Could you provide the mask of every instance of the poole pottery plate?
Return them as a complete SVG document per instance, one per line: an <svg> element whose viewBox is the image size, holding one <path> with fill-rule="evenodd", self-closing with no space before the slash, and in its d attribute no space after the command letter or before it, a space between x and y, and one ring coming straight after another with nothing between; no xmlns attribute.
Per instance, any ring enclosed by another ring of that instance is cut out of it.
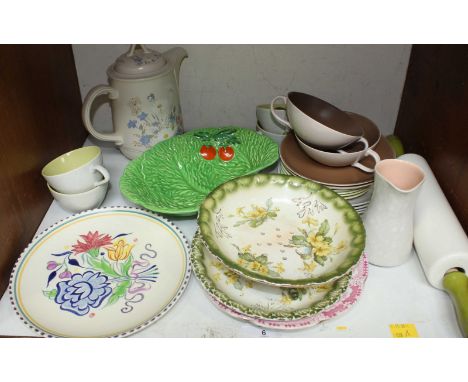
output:
<svg viewBox="0 0 468 382"><path fill-rule="evenodd" d="M219 309L235 318L246 321L258 326L272 329L289 330L296 330L311 327L323 321L331 319L347 311L355 304L362 292L368 273L368 266L367 255L363 256L352 272L351 278L347 288L338 301L322 311L314 315L297 320L283 321L268 320L255 318L246 315L224 304L213 296L211 298L212 301Z"/></svg>
<svg viewBox="0 0 468 382"><path fill-rule="evenodd" d="M87 211L58 222L35 237L19 258L12 273L9 288L14 309L23 322L43 336L72 337L110 337L130 335L159 319L174 305L184 291L190 276L190 267L187 242L180 230L167 220L157 215L138 209L126 207L111 207Z"/></svg>
<svg viewBox="0 0 468 382"><path fill-rule="evenodd" d="M234 179L221 185L208 195L200 207L198 222L202 238L209 250L229 268L250 279L279 286L308 286L333 280L344 275L360 260L365 243L365 231L360 217L347 201L331 190L317 183L297 177L278 174L257 174Z"/></svg>
<svg viewBox="0 0 468 382"><path fill-rule="evenodd" d="M152 211L176 215L187 216L196 214L200 204L209 192L224 182L239 176L255 173L275 163L278 159L278 145L271 139L248 129L227 127L225 128L207 128L194 130L159 143L136 159L127 166L120 180L120 190L127 199Z"/></svg>
<svg viewBox="0 0 468 382"><path fill-rule="evenodd" d="M346 275L334 281L306 288L282 288L253 282L240 276L229 269L214 256L209 251L204 245L197 231L191 246L191 260L195 275L209 294L227 306L252 317L274 320L290 320L310 316L319 312L328 307L339 299L348 286L350 275Z"/></svg>

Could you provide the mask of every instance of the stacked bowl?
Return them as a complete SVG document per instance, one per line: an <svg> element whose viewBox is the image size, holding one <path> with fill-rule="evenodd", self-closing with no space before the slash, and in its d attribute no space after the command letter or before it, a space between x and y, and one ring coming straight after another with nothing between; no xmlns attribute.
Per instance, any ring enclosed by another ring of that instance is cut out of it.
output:
<svg viewBox="0 0 468 382"><path fill-rule="evenodd" d="M325 101L308 94L296 92L290 92L287 97L283 96L275 97L271 103L271 112L275 120L291 130L281 143L279 173L293 175L314 181L328 187L350 202L353 207L361 214L365 212L370 201L374 178L373 171L376 163L384 159L396 158L393 150L385 138L381 136L380 130L370 119L355 113L343 111ZM278 99L286 104L287 120L276 113L275 106Z"/></svg>
<svg viewBox="0 0 468 382"><path fill-rule="evenodd" d="M56 158L44 166L42 170L42 175L47 182L47 186L54 199L58 202L61 207L68 211L75 213L99 207L105 198L108 189L110 178L108 170L103 167L103 161L101 149L97 146L85 146L66 153Z"/></svg>
<svg viewBox="0 0 468 382"><path fill-rule="evenodd" d="M270 104L262 104L256 106L256 115L257 119L256 130L257 132L266 136L272 139L279 144L281 143L289 131L289 128L276 120L273 116ZM282 120L287 120L286 109L286 104L274 104L273 108L276 114L280 116Z"/></svg>
<svg viewBox="0 0 468 382"><path fill-rule="evenodd" d="M346 200L322 185L296 176L277 174L256 174L236 178L221 185L211 192L201 204L197 221L198 230L192 242L191 259L195 275L213 303L227 314L260 326L278 329L301 329L333 317L351 307L360 295L367 273L367 259L363 252L365 241L365 231L359 215Z"/></svg>

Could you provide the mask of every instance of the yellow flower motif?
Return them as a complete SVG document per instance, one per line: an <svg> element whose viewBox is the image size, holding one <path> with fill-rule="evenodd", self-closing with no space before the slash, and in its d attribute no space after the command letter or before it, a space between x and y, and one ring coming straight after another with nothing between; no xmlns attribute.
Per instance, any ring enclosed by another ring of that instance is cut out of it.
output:
<svg viewBox="0 0 468 382"><path fill-rule="evenodd" d="M331 283L327 283L325 284L313 285L312 287L315 291L320 292L325 292L331 289L332 285Z"/></svg>
<svg viewBox="0 0 468 382"><path fill-rule="evenodd" d="M113 260L114 261L124 260L128 258L132 249L134 245L127 244L124 239L121 239L114 243L112 248L107 248L108 255L109 259Z"/></svg>
<svg viewBox="0 0 468 382"><path fill-rule="evenodd" d="M213 281L218 282L220 280L221 276L221 274L219 273L217 273L212 276L213 280Z"/></svg>
<svg viewBox="0 0 468 382"><path fill-rule="evenodd" d="M342 240L338 245L335 250L338 252L344 250L346 248L346 244L344 240Z"/></svg>
<svg viewBox="0 0 468 382"><path fill-rule="evenodd" d="M168 135L170 134L166 133L163 135L164 139L166 139L170 136Z"/></svg>
<svg viewBox="0 0 468 382"><path fill-rule="evenodd" d="M292 301L291 297L286 293L283 293L282 297L281 298L281 303L287 305L291 303Z"/></svg>
<svg viewBox="0 0 468 382"><path fill-rule="evenodd" d="M317 264L314 262L309 263L305 262L304 263L304 268L301 270L304 270L306 272L311 272L316 268Z"/></svg>
<svg viewBox="0 0 468 382"><path fill-rule="evenodd" d="M248 245L247 245L241 249L243 253L248 252L252 251L251 250L251 246L253 245L250 244Z"/></svg>
<svg viewBox="0 0 468 382"><path fill-rule="evenodd" d="M331 246L328 242L324 241L324 237L321 235L311 233L307 238L307 242L311 245L313 249L313 253L318 256L328 256L332 250Z"/></svg>
<svg viewBox="0 0 468 382"><path fill-rule="evenodd" d="M247 288L252 288L253 286L253 282L250 280L246 280L245 284Z"/></svg>
<svg viewBox="0 0 468 382"><path fill-rule="evenodd" d="M252 206L252 211L248 212L246 215L247 218L256 219L265 217L267 215L267 211L265 208L256 206Z"/></svg>
<svg viewBox="0 0 468 382"><path fill-rule="evenodd" d="M268 274L268 267L267 267L259 262L258 261L254 261L249 263L252 270L262 274Z"/></svg>
<svg viewBox="0 0 468 382"><path fill-rule="evenodd" d="M281 274L281 273L285 272L284 264L282 262L275 264L275 268L274 266L276 272Z"/></svg>
<svg viewBox="0 0 468 382"><path fill-rule="evenodd" d="M228 277L227 278L226 282L229 286L229 284L233 284L237 282L239 280L239 276L233 272L229 271L224 274Z"/></svg>
<svg viewBox="0 0 468 382"><path fill-rule="evenodd" d="M243 259L242 258L238 258L237 260L237 264L241 265L239 266L244 266L247 262Z"/></svg>
<svg viewBox="0 0 468 382"><path fill-rule="evenodd" d="M223 264L219 261L217 260L213 260L211 264L217 269L219 270L219 269L223 268Z"/></svg>
<svg viewBox="0 0 468 382"><path fill-rule="evenodd" d="M244 207L238 207L240 208L236 208L236 214L241 216L244 215L244 210L243 212Z"/></svg>
<svg viewBox="0 0 468 382"><path fill-rule="evenodd" d="M301 221L303 222L301 223L304 223L310 226L316 226L318 225L318 221L315 219L309 216Z"/></svg>

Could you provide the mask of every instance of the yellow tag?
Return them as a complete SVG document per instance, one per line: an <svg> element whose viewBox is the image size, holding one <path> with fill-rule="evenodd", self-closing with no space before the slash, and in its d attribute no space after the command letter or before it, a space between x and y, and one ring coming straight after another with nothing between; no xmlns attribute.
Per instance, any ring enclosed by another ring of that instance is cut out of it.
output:
<svg viewBox="0 0 468 382"><path fill-rule="evenodd" d="M391 333L394 338L418 338L419 336L415 325L413 324L389 324Z"/></svg>
<svg viewBox="0 0 468 382"><path fill-rule="evenodd" d="M349 328L346 326L337 326L336 329L342 331L346 330Z"/></svg>

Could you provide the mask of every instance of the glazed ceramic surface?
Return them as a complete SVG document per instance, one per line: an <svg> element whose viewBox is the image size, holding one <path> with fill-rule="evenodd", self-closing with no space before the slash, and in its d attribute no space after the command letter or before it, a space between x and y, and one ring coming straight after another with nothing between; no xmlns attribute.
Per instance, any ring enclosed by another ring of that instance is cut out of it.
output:
<svg viewBox="0 0 468 382"><path fill-rule="evenodd" d="M98 208L102 203L105 198L108 188L109 183L105 183L85 192L74 194L66 194L60 193L51 188L50 185L47 185L49 190L54 198L59 204L63 208L68 211L75 213L91 209Z"/></svg>
<svg viewBox="0 0 468 382"><path fill-rule="evenodd" d="M138 209L126 207L113 207L94 210L70 217L45 230L32 241L19 258L12 273L9 288L14 308L26 324L44 336L75 337L105 337L129 335L154 322L165 314L176 302L187 285L190 275L187 242L180 230L167 220L157 215Z"/></svg>
<svg viewBox="0 0 468 382"><path fill-rule="evenodd" d="M85 98L83 105L82 116L85 127L95 138L106 141L114 142L127 158L133 159L157 143L183 131L182 115L179 97L179 71L182 60L188 55L183 48L175 48L162 54L142 46L138 50L133 45L128 52L119 57L115 63L108 68L109 85L99 85L92 89ZM92 104L97 97L106 93L111 101L112 116L114 132L110 134L98 132L92 125L90 116Z"/></svg>
<svg viewBox="0 0 468 382"><path fill-rule="evenodd" d="M329 306L339 298L348 286L350 275L346 275L341 278L331 282L307 288L282 288L254 282L239 275L228 268L208 251L197 232L192 242L191 253L191 259L195 274L207 292L225 305L251 316L265 319L284 320L298 319L316 314Z"/></svg>
<svg viewBox="0 0 468 382"><path fill-rule="evenodd" d="M96 146L85 146L62 155L49 162L42 170L42 175L50 186L51 186L58 192L71 194L84 192L98 186L109 182L110 178L109 172L103 166L103 161L101 149Z"/></svg>
<svg viewBox="0 0 468 382"><path fill-rule="evenodd" d="M200 207L198 223L202 237L210 251L232 270L256 281L282 286L306 286L330 281L343 275L360 259L365 242L365 231L359 216L347 201L329 189L316 183L296 177L277 174L259 174L237 178L223 184L208 195Z"/></svg>
<svg viewBox="0 0 468 382"><path fill-rule="evenodd" d="M200 204L209 192L221 184L236 177L257 172L275 163L278 159L278 145L272 140L249 129L227 127L225 128L209 128L194 130L160 143L127 166L120 180L120 188L123 195L131 201L153 211L177 215L193 215L197 213ZM226 156L226 152L233 152L231 157Z"/></svg>
<svg viewBox="0 0 468 382"><path fill-rule="evenodd" d="M366 183L366 184L354 186L355 187L339 187L323 184L344 198L350 201L353 199L358 198L364 195L369 192L370 188L372 187L372 183ZM303 177L296 174L290 170L286 167L282 161L279 168L279 173L287 175L291 175L300 177L305 179L307 179Z"/></svg>
<svg viewBox="0 0 468 382"><path fill-rule="evenodd" d="M367 140L364 138L359 138L359 140L344 148L336 151L327 151L318 149L307 144L298 137L296 136L298 142L300 146L307 155L318 162L327 165L327 166L338 167L352 166L366 172L374 172L374 168L369 168L358 162L365 156L371 156L376 163L380 161L380 157L376 152L369 148Z"/></svg>
<svg viewBox="0 0 468 382"><path fill-rule="evenodd" d="M273 116L270 109L270 104L264 104L256 106L256 115L258 124L264 131L275 134L284 135L289 129L278 122ZM286 105L282 104L274 104L275 111L280 117L287 120Z"/></svg>
<svg viewBox="0 0 468 382"><path fill-rule="evenodd" d="M381 161L376 167L374 191L364 219L368 237L366 244L366 250L370 255L369 260L372 264L382 266L396 266L404 263L410 258L413 241L413 233L414 209L420 187L424 180L424 172L415 164L396 159Z"/></svg>
<svg viewBox="0 0 468 382"><path fill-rule="evenodd" d="M282 96L278 96L273 99L271 103L271 111L275 119L280 123L294 130L296 134L309 144L326 149L337 149L347 145L355 141L363 135L363 128L353 120L348 114L325 101L308 94L296 92L290 92L287 97ZM278 116L275 111L275 102L279 99L286 104L289 122Z"/></svg>
<svg viewBox="0 0 468 382"><path fill-rule="evenodd" d="M276 142L276 143L281 144L286 135L286 131L285 133L278 134L280 133L273 133L265 130L257 123L256 127L256 131L270 138Z"/></svg>
<svg viewBox="0 0 468 382"><path fill-rule="evenodd" d="M353 167L332 167L321 164L315 161L305 154L299 145L292 131L284 139L280 147L280 156L283 163L296 174L308 179L333 186L354 186L360 184L372 183L374 177L374 173L367 173ZM396 158L392 148L383 136L373 150L379 154L381 160ZM365 167L374 168L374 160L366 156L361 162Z"/></svg>
<svg viewBox="0 0 468 382"><path fill-rule="evenodd" d="M368 267L367 256L365 254L353 269L347 289L336 302L324 310L310 316L295 320L287 320L285 321L261 319L249 316L234 308L223 304L221 300L212 295L211 300L219 309L235 318L246 321L258 326L272 329L287 330L296 330L311 327L323 321L331 319L348 311L358 300L364 287L368 272Z"/></svg>

